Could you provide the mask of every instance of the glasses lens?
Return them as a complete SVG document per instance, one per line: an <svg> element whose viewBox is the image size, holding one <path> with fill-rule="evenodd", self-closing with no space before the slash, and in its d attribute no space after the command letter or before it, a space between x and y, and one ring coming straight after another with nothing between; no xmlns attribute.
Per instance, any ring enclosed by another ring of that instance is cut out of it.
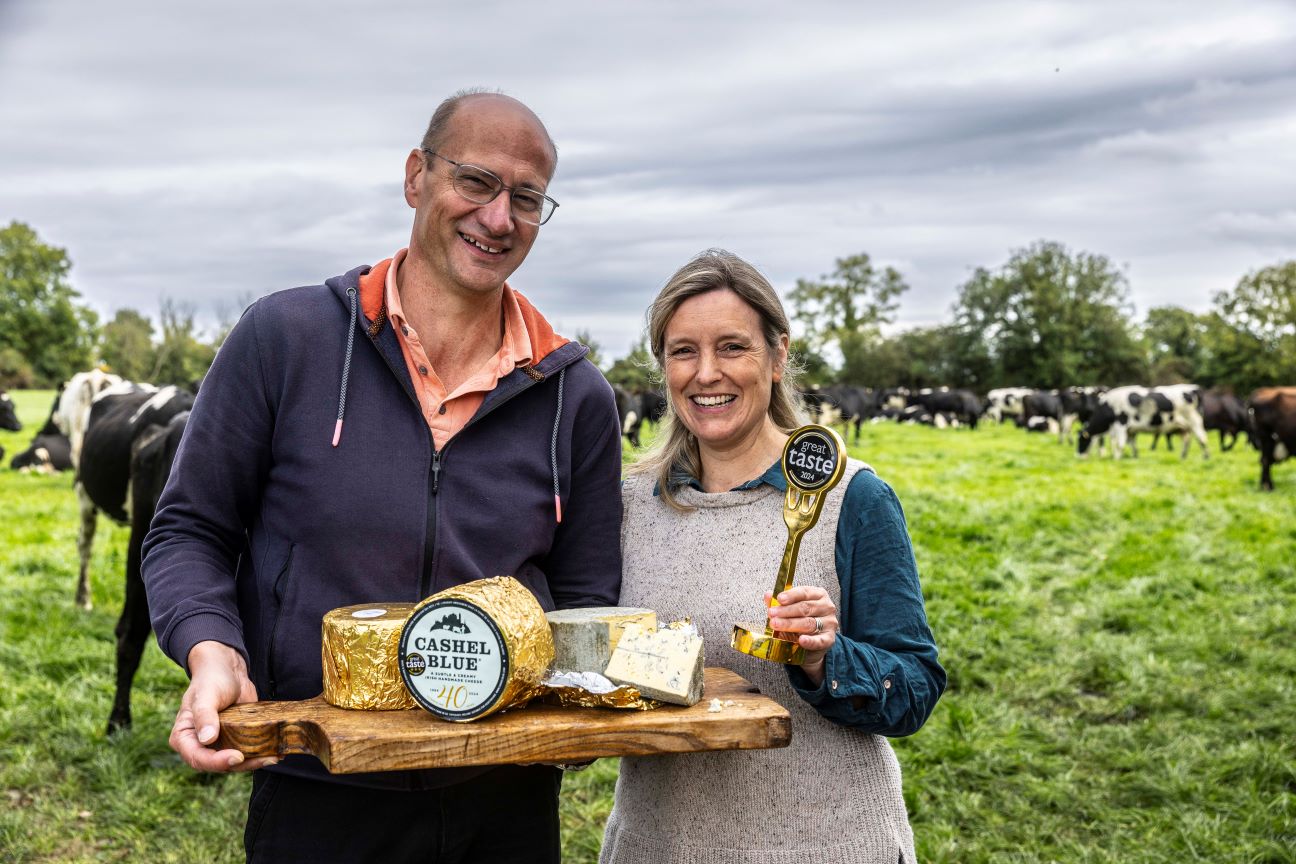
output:
<svg viewBox="0 0 1296 864"><path fill-rule="evenodd" d="M552 201L542 194L528 189L517 189L512 194L512 210L515 217L531 224L540 224L546 220L552 211Z"/></svg>
<svg viewBox="0 0 1296 864"><path fill-rule="evenodd" d="M454 186L457 192L467 199L476 203L488 203L496 197L502 187L502 182L499 178L483 169L468 165L461 165L456 168L454 176Z"/></svg>

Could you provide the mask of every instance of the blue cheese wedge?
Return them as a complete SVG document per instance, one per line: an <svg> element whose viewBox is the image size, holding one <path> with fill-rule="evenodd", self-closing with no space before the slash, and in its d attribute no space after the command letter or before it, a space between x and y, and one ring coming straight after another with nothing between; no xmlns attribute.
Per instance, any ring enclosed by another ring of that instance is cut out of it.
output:
<svg viewBox="0 0 1296 864"><path fill-rule="evenodd" d="M571 672L593 672L603 674L626 626L636 624L650 630L656 628L656 614L652 609L627 607L595 607L563 610L546 613L555 648L554 670Z"/></svg>
<svg viewBox="0 0 1296 864"><path fill-rule="evenodd" d="M615 683L633 685L646 697L670 703L691 706L702 698L704 658L702 638L690 629L654 629L632 624L626 627L603 674Z"/></svg>

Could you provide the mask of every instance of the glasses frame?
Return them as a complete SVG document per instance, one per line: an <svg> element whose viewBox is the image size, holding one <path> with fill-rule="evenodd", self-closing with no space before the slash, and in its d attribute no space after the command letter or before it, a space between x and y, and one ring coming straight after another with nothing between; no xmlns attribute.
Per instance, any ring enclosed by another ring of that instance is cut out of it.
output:
<svg viewBox="0 0 1296 864"><path fill-rule="evenodd" d="M545 204L542 203L542 217L537 221L519 214L513 206L513 195L519 189L504 184L501 178L493 172L480 166L467 163L462 163L444 156L428 148L420 148L422 152L442 160L455 167L452 176L454 189L462 198L476 204L486 205L495 200L501 192L507 190L510 197L510 211L516 220L539 227L547 223L559 206L559 202L542 192L529 188L525 188L526 192L540 196L548 205L545 213ZM486 175L494 179L498 187L490 197L483 201L469 196L460 189L458 184L459 172L466 167Z"/></svg>

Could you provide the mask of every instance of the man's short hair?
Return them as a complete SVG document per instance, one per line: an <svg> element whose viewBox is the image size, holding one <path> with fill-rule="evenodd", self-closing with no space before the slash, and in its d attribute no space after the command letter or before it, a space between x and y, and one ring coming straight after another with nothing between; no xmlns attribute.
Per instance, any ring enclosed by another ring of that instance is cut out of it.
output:
<svg viewBox="0 0 1296 864"><path fill-rule="evenodd" d="M420 144L421 148L438 152L448 133L451 119L462 102L472 97L493 95L506 96L501 90L482 87L469 87L457 91L440 103L433 113ZM541 121L540 127L544 133L554 158L555 168L557 159L557 148Z"/></svg>

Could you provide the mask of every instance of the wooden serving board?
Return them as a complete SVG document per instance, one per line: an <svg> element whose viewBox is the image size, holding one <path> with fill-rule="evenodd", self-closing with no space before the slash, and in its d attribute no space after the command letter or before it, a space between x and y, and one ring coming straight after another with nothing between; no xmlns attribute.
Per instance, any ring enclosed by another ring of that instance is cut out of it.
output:
<svg viewBox="0 0 1296 864"><path fill-rule="evenodd" d="M343 773L535 762L576 762L598 757L665 754L738 749L767 749L787 746L792 738L789 712L731 670L711 666L705 670L703 699L692 707L666 705L649 711L558 707L537 702L466 724L446 721L422 709L395 711L361 711L336 708L319 697L302 701L268 701L238 705L221 712L218 748L236 748L249 757L313 754L333 773ZM712 699L728 702L717 712L708 710Z"/></svg>

